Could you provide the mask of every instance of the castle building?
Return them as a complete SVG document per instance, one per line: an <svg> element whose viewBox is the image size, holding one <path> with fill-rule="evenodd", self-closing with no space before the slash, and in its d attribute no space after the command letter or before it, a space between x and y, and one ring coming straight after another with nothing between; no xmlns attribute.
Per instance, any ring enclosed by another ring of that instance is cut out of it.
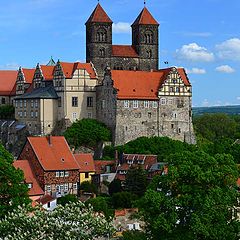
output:
<svg viewBox="0 0 240 240"><path fill-rule="evenodd" d="M159 55L158 53L159 49L158 23L145 6L132 25L132 45L112 45L112 26L113 22L103 9L100 4L98 4L86 23L86 61L93 63L97 71L100 81L103 77L106 66L108 66L112 69L125 70L139 70L148 71L152 69L157 70L158 69Z"/></svg>

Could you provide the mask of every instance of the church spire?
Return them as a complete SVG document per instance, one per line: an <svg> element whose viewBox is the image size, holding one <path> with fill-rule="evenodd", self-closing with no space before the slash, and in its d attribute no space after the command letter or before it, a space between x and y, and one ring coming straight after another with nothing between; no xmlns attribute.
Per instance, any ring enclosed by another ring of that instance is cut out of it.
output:
<svg viewBox="0 0 240 240"><path fill-rule="evenodd" d="M112 23L112 21L105 11L104 10L100 4L98 0L98 3L96 7L87 21L86 24L92 22L108 23Z"/></svg>

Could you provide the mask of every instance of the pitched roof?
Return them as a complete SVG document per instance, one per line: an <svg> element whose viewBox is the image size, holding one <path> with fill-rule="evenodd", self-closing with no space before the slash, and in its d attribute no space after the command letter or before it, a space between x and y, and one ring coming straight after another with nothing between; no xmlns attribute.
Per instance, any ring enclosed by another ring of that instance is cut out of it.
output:
<svg viewBox="0 0 240 240"><path fill-rule="evenodd" d="M138 25L136 24L141 25L139 24L144 25L159 25L159 24L154 18L145 6L143 9L136 19L132 25Z"/></svg>
<svg viewBox="0 0 240 240"><path fill-rule="evenodd" d="M32 183L32 188L30 188L28 193L30 197L31 196L42 195L44 194L44 192L41 188L32 170L28 161L29 160L18 160L13 162L14 167L17 169L19 168L20 169L24 172L25 182L28 184Z"/></svg>
<svg viewBox="0 0 240 240"><path fill-rule="evenodd" d="M105 173L106 169L106 166L111 166L111 171L115 171L116 163L116 161L114 160L94 160L95 167L96 173L97 174Z"/></svg>
<svg viewBox="0 0 240 240"><path fill-rule="evenodd" d="M56 199L49 195L45 195L36 200L37 202L42 204L43 205L44 205L55 200Z"/></svg>
<svg viewBox="0 0 240 240"><path fill-rule="evenodd" d="M118 99L139 99L158 100L158 93L159 89L166 79L172 68L167 68L149 72L143 71L138 71L116 70L111 70L112 78L114 83L114 87L118 90L117 95ZM177 68L179 74L181 78L186 86L191 86L190 82L184 69L182 68Z"/></svg>
<svg viewBox="0 0 240 240"><path fill-rule="evenodd" d="M94 69L92 64L90 63L83 63L77 62L73 63L65 62L60 62L61 65L65 76L67 78L72 78L74 71L78 69L83 69L87 71L90 76L90 78L95 79L96 77L96 73Z"/></svg>
<svg viewBox="0 0 240 240"><path fill-rule="evenodd" d="M44 170L52 171L61 170L74 170L79 169L79 167L66 141L64 137L62 136L52 136L48 137L29 137L27 138L35 153L40 163Z"/></svg>
<svg viewBox="0 0 240 240"><path fill-rule="evenodd" d="M52 55L51 58L47 64L45 65L50 66L55 66L56 64L53 58L52 59Z"/></svg>
<svg viewBox="0 0 240 240"><path fill-rule="evenodd" d="M14 87L16 81L17 75L18 72L13 70L0 70L0 95L4 96L7 95L11 95L11 93Z"/></svg>
<svg viewBox="0 0 240 240"><path fill-rule="evenodd" d="M40 66L45 80L48 81L52 81L53 79L53 75L55 66L52 66L42 65Z"/></svg>
<svg viewBox="0 0 240 240"><path fill-rule="evenodd" d="M134 47L133 46L125 45L112 45L112 56L125 57L139 57L139 56L136 51Z"/></svg>
<svg viewBox="0 0 240 240"><path fill-rule="evenodd" d="M158 98L158 91L161 85L165 78L165 71L148 72L142 71L132 71L112 70L111 72L114 85L118 92L117 95L118 99L140 99L157 100Z"/></svg>
<svg viewBox="0 0 240 240"><path fill-rule="evenodd" d="M74 156L79 166L79 171L82 172L95 172L95 167L93 158L92 154L89 154L81 153L79 154L74 154Z"/></svg>
<svg viewBox="0 0 240 240"><path fill-rule="evenodd" d="M15 97L15 99L57 99L58 97L58 96L55 90L52 86L47 86L49 87L42 87L35 89L29 88L29 91L26 91L28 92L22 95Z"/></svg>
<svg viewBox="0 0 240 240"><path fill-rule="evenodd" d="M93 22L108 23L112 23L112 21L102 7L99 3L98 3L96 7L89 18L86 23Z"/></svg>
<svg viewBox="0 0 240 240"><path fill-rule="evenodd" d="M28 83L30 83L31 84L33 80L34 72L35 74L35 69L30 69L22 68L22 72L23 72L25 78L25 82Z"/></svg>

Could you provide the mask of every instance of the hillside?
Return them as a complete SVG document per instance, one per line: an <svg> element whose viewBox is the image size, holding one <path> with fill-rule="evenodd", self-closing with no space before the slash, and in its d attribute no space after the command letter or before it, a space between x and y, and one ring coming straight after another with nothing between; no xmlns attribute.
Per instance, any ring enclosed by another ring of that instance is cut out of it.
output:
<svg viewBox="0 0 240 240"><path fill-rule="evenodd" d="M193 115L201 115L205 113L225 113L231 115L239 115L240 113L240 105L235 105L233 106L224 106L208 107L194 107L193 110Z"/></svg>

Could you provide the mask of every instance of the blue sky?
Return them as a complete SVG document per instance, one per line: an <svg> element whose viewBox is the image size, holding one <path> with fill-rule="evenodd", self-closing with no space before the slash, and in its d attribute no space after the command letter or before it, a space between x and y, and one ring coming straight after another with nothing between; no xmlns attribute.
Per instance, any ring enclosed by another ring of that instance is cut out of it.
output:
<svg viewBox="0 0 240 240"><path fill-rule="evenodd" d="M193 106L208 106L219 105L240 104L240 29L239 25L240 19L240 0L200 0L147 0L148 9L160 24L160 68L166 67L163 62L168 61L170 66L180 66L186 68L193 87ZM0 69L15 69L20 66L27 67L35 67L38 62L43 64L47 62L52 55L55 60L68 61L85 61L85 22L97 4L97 0L8 0L0 0L1 5L0 14ZM131 44L131 38L130 25L135 19L143 7L143 0L100 0L100 3L114 22L113 31L114 31L113 40L114 44Z"/></svg>

